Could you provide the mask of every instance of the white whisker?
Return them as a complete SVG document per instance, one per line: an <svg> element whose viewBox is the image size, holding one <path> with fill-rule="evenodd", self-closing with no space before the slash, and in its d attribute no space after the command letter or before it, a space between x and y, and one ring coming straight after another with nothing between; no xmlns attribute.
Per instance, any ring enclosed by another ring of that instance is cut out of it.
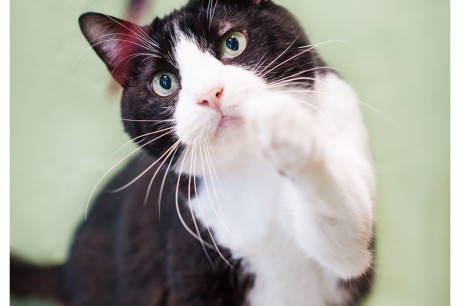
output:
<svg viewBox="0 0 460 306"><path fill-rule="evenodd" d="M130 43L134 45L138 46L152 52L152 56L156 55L153 53L157 53L157 50L155 50L149 47L139 43L134 42L130 40L118 38L109 38L111 39L107 39L103 40L89 46L92 48L101 44L104 43L111 41L116 41Z"/></svg>
<svg viewBox="0 0 460 306"><path fill-rule="evenodd" d="M194 177L194 184L196 199L197 204L204 223L206 227L211 239L216 251L221 258L228 265L233 268L233 267L230 263L221 252L213 236L205 217L201 207L197 193L196 174L195 176L196 170L196 154L195 156L193 169ZM203 164L202 156L201 151L202 153L202 146L200 143L200 149L201 163ZM202 168L204 174L204 167L203 169Z"/></svg>
<svg viewBox="0 0 460 306"><path fill-rule="evenodd" d="M176 119L172 119L156 120L137 120L133 119L119 118L124 121L137 122L154 122L159 123L172 122L176 122Z"/></svg>
<svg viewBox="0 0 460 306"><path fill-rule="evenodd" d="M299 56L311 50L312 49L307 49L300 52L295 55L284 61L267 71L263 73L260 77L262 78L277 68L283 65Z"/></svg>
<svg viewBox="0 0 460 306"><path fill-rule="evenodd" d="M297 47L300 49L308 48L311 47L315 47L329 43L336 42L338 42L347 45L356 49L358 49L356 46L346 41L345 41L338 39L331 39L319 43L308 45Z"/></svg>
<svg viewBox="0 0 460 306"><path fill-rule="evenodd" d="M127 65L129 61L137 57L142 56L146 56L147 58L151 57L156 58L161 58L161 56L154 55L147 53L136 53L126 56L117 63L116 64L112 70L112 72L116 70L121 63L127 59L128 59L125 63L125 65Z"/></svg>
<svg viewBox="0 0 460 306"><path fill-rule="evenodd" d="M207 246L208 247L212 249L213 247L212 245L204 241L199 237L188 227L183 218L180 212L179 201L178 197L179 195L179 186L182 172L183 168L187 155L188 152L190 148L191 147L187 146L183 158L181 166L179 172L176 186L175 201L176 205L176 209L179 219L186 231L190 234L196 239Z"/></svg>
<svg viewBox="0 0 460 306"><path fill-rule="evenodd" d="M271 87L274 87L278 85L288 85L292 83L294 81L300 81L304 80L308 81L309 80L313 81L317 81L321 82L322 81L315 78L305 77L295 77L297 78L288 79L281 81L276 81L270 84ZM301 83L301 82L299 83L305 85L305 83Z"/></svg>
<svg viewBox="0 0 460 306"><path fill-rule="evenodd" d="M391 123L403 132L406 133L408 132L402 127L402 126L392 119L387 115L378 109L370 105L359 100L358 99L358 103L365 106L380 115Z"/></svg>
<svg viewBox="0 0 460 306"><path fill-rule="evenodd" d="M175 149L164 175L161 185L158 198L158 211L159 219L161 219L161 202L163 190L165 183L166 179L172 164L175 156L179 148L179 146Z"/></svg>
<svg viewBox="0 0 460 306"><path fill-rule="evenodd" d="M289 50L292 46L297 40L299 36L299 34L288 46L283 52L279 55L268 65L262 70L260 72L258 75L259 76L274 63Z"/></svg>
<svg viewBox="0 0 460 306"><path fill-rule="evenodd" d="M188 203L193 222L196 230L197 234L201 239L203 241L198 225L196 221L191 203L191 184L192 168L194 168L194 160L196 160L196 153L195 140L192 147L192 153L190 161L190 167L188 185ZM213 263L208 253L203 244L202 243L202 247L205 254L213 269L215 268ZM195 169L193 169L193 173L196 199L198 202L198 199L196 185ZM206 226L209 232L209 229L206 224Z"/></svg>
<svg viewBox="0 0 460 306"><path fill-rule="evenodd" d="M210 206L213 212L217 218L218 220L227 232L233 237L239 240L239 238L235 235L233 233L228 227L226 223L223 219L222 216L222 212L217 212L213 204L213 203L207 182L207 178L203 158L203 152L202 145L200 145L200 153L201 163L203 171L203 179ZM210 177L212 181L212 175L207 155L205 154L205 158L207 162L207 170L210 176ZM216 197L215 199L219 208L221 207L219 199L216 192ZM215 188L214 186L214 190L215 192ZM203 217L204 219L204 214Z"/></svg>
<svg viewBox="0 0 460 306"><path fill-rule="evenodd" d="M173 154L177 148L180 142L180 140L179 140L171 146L170 149L172 148L174 150L171 150L158 167L149 183L145 197L143 205L145 206L147 204L148 198L150 194L150 190L155 178L160 170L162 169L162 167L169 157L170 156Z"/></svg>
<svg viewBox="0 0 460 306"><path fill-rule="evenodd" d="M107 190L112 193L116 193L121 191L127 188L137 181L140 178L151 169L160 161L162 160L162 159L166 154L176 148L174 147L170 147L169 149L164 152L161 156L146 169L140 174L135 178L128 183L116 189L112 190Z"/></svg>
<svg viewBox="0 0 460 306"><path fill-rule="evenodd" d="M145 144L137 148L130 153L119 161L114 165L106 172L104 174L97 182L91 192L87 201L85 209L85 221L86 219L88 214L88 210L89 204L96 189L99 185L102 180L116 167L125 160L133 154L141 149L146 146L160 138L172 132L168 132L157 137L152 140L149 141Z"/></svg>
<svg viewBox="0 0 460 306"><path fill-rule="evenodd" d="M209 141L207 138L205 141L207 145L205 147L205 155L207 151L207 153L209 158L209 162L211 166L212 171L214 175L220 190L221 194L223 194L222 187L219 180L213 164L210 152L210 146ZM214 181L212 179L212 184L214 185ZM217 196L217 190L216 192L216 198ZM215 187L214 189L216 190ZM210 177L212 178L212 176Z"/></svg>
<svg viewBox="0 0 460 306"><path fill-rule="evenodd" d="M284 78L280 79L278 79L268 84L269 85L275 84L279 82L289 80L289 79L300 75L305 73L317 70L324 69L330 69L339 70L339 69L327 66L323 66L321 67L317 67L310 69L304 70L288 76ZM316 78L311 78L316 82L323 82L323 83L325 82L321 80Z"/></svg>
<svg viewBox="0 0 460 306"><path fill-rule="evenodd" d="M112 154L114 154L118 153L121 150L126 146L132 142L134 142L137 144L138 144L145 140L145 136L153 135L158 133L174 129L174 127L171 127L167 128L159 130L152 132L146 133L133 138L125 143ZM138 138L142 138L139 142L135 142L135 140L140 139Z"/></svg>

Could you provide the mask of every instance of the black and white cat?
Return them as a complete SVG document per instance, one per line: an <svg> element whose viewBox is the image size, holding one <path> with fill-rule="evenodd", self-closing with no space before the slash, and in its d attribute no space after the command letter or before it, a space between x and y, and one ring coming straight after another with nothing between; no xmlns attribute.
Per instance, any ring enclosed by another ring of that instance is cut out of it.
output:
<svg viewBox="0 0 460 306"><path fill-rule="evenodd" d="M49 274L62 302L73 305L355 305L369 290L372 277L373 202L375 191L375 179L367 132L362 120L357 97L351 88L321 60L293 16L283 8L269 1L253 0L191 0L186 6L144 27L101 14L87 13L80 17L81 30L124 90L121 103L124 128L148 155L134 158L108 186L113 192L103 192L94 203L87 218L78 231L68 262ZM25 270L13 278L34 278Z"/></svg>

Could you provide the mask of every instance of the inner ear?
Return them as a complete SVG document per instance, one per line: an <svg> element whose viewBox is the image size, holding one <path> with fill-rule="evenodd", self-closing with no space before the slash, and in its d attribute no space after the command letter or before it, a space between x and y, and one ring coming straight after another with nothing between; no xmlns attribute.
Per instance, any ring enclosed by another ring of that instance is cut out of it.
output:
<svg viewBox="0 0 460 306"><path fill-rule="evenodd" d="M140 27L130 22L113 17L97 13L87 13L80 16L79 21L80 27L84 35L94 50L107 66L110 72L117 82L124 86L126 85L129 67L127 63L129 63L130 55L134 54L136 48L144 46L145 37L143 37L146 33L141 32Z"/></svg>

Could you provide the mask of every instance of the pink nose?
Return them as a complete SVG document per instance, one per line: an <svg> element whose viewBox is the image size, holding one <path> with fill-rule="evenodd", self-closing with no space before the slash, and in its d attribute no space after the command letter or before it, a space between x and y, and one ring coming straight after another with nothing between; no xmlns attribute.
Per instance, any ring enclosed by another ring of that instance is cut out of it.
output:
<svg viewBox="0 0 460 306"><path fill-rule="evenodd" d="M220 99L223 93L223 88L221 87L214 87L208 91L198 96L197 103L199 105L209 107L214 109L220 111Z"/></svg>

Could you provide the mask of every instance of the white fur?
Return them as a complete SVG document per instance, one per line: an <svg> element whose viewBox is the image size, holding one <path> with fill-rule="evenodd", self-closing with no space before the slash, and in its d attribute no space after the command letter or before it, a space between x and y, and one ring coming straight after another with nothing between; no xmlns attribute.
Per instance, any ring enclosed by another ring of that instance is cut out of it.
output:
<svg viewBox="0 0 460 306"><path fill-rule="evenodd" d="M240 67L224 65L210 54L200 51L192 40L179 36L175 53L181 75L181 92L176 111L177 127L176 132L182 141L190 146L189 155L182 158L187 164L183 171L200 175L203 181L197 196L191 204L198 219L211 228L218 243L232 250L233 256L245 258L248 270L256 275L255 284L248 297L250 305L340 305L348 301L347 293L338 286L338 281L359 276L369 268L372 256L367 248L372 234L373 200L375 185L373 168L368 146L367 133L363 124L356 96L351 88L335 74L317 75L315 92L307 95L272 90L251 72ZM222 114L240 117L235 123L219 128L221 114L212 109L197 105L196 96L214 86L222 86L224 90L221 100ZM207 153L212 157L212 165Z"/></svg>

